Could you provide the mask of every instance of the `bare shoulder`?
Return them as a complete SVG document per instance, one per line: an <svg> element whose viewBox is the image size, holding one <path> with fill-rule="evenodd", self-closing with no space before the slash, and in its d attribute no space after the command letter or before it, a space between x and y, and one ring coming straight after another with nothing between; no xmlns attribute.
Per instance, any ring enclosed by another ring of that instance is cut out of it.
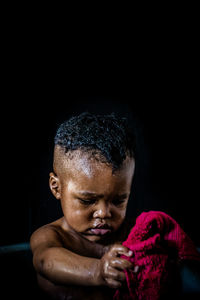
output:
<svg viewBox="0 0 200 300"><path fill-rule="evenodd" d="M61 227L59 226L59 222L54 222L45 225L39 228L35 231L32 234L30 240L30 246L33 253L37 247L61 247L63 246L63 242L61 236Z"/></svg>

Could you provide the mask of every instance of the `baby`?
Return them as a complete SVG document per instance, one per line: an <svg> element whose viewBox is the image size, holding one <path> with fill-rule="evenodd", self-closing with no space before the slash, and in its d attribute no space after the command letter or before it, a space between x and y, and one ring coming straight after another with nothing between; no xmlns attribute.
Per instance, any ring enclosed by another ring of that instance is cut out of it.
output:
<svg viewBox="0 0 200 300"><path fill-rule="evenodd" d="M123 285L125 278L124 270L132 268L133 272L138 272L138 266L134 266L131 262L120 257L120 255L131 256L132 252L121 244L126 239L135 221L126 219L126 212L135 166L135 138L132 132L128 127L126 119L113 115L95 115L85 112L66 121L58 128L55 139L53 170L50 174L49 182L50 188L55 198L59 200L62 208L63 217L36 230L31 236L30 243L33 255L33 264L37 273L38 283L40 287L49 298L56 299L112 299L115 289Z"/></svg>

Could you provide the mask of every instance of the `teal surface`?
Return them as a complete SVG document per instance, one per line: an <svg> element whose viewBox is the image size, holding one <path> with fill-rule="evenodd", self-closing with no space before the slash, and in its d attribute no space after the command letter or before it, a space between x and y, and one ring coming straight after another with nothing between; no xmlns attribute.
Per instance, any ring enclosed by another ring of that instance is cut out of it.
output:
<svg viewBox="0 0 200 300"><path fill-rule="evenodd" d="M9 245L1 246L0 249L0 254L15 253L13 252L23 251L30 250L30 245L27 241L27 243L22 243Z"/></svg>

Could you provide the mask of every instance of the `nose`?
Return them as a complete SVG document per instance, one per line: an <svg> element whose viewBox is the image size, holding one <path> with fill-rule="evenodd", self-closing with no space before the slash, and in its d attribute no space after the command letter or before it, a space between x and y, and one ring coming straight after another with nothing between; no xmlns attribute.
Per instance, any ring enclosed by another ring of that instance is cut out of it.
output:
<svg viewBox="0 0 200 300"><path fill-rule="evenodd" d="M104 201L100 201L95 208L95 210L93 216L94 218L98 218L103 219L110 218L111 216L110 207L109 203L105 203Z"/></svg>

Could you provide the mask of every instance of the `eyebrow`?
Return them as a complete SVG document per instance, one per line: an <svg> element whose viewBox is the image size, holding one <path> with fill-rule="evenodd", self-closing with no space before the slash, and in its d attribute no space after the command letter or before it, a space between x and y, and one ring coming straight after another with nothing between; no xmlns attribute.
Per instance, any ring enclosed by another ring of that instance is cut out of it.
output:
<svg viewBox="0 0 200 300"><path fill-rule="evenodd" d="M102 198L105 196L102 194L98 194L93 192L85 191L78 191L77 194L78 194L85 197L93 197L98 198Z"/></svg>
<svg viewBox="0 0 200 300"><path fill-rule="evenodd" d="M91 197L98 198L102 198L105 196L102 194L98 194L93 192L85 191L78 191L77 194L84 197ZM123 199L128 197L129 195L127 193L123 193L125 194L117 195L118 198Z"/></svg>

